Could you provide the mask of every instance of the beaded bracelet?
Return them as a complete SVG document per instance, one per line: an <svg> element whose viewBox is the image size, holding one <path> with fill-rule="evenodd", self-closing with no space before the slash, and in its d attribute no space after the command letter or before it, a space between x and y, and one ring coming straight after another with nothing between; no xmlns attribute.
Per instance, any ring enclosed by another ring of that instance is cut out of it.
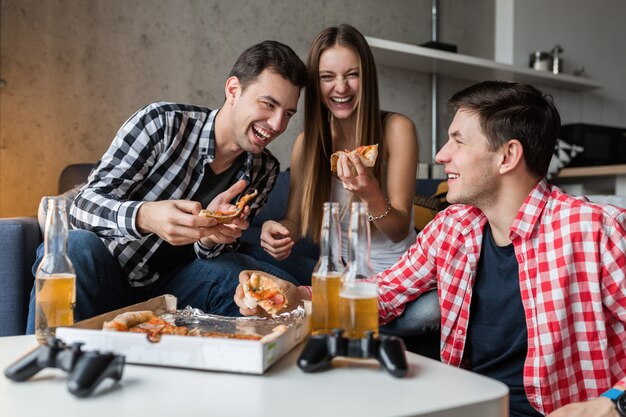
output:
<svg viewBox="0 0 626 417"><path fill-rule="evenodd" d="M379 220L385 217L390 213L392 206L389 200L387 199L385 199L387 203L387 207L386 211L382 214L377 216L372 216L372 215L368 213L368 221L371 222L377 220Z"/></svg>

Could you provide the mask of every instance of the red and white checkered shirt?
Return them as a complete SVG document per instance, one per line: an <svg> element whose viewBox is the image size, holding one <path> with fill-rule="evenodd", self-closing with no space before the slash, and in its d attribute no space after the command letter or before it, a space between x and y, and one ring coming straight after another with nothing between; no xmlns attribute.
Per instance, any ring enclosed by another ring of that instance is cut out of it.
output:
<svg viewBox="0 0 626 417"><path fill-rule="evenodd" d="M566 404L596 397L626 376L626 278L626 211L612 206L593 204L582 198L572 197L542 180L527 197L513 223L509 234L519 265L519 281L528 334L528 351L524 366L524 386L529 401L538 411L546 414ZM459 367L463 357L469 320L472 290L477 270L486 218L480 210L471 206L453 205L442 212L421 232L416 241L396 264L379 275L380 320L385 323L402 313L404 304L437 286L441 310L441 358L442 362Z"/></svg>

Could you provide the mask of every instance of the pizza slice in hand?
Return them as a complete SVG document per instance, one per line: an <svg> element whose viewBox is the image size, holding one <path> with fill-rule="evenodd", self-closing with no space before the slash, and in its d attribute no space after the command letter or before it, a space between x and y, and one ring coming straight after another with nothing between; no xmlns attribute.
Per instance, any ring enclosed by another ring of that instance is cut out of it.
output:
<svg viewBox="0 0 626 417"><path fill-rule="evenodd" d="M234 209L226 211L220 210L210 210L206 209L200 211L199 215L202 216L216 219L219 223L226 224L232 223L233 219L239 216L243 210L245 206L249 203L258 195L258 191L256 189L252 189L251 192L241 197L236 204Z"/></svg>
<svg viewBox="0 0 626 417"><path fill-rule="evenodd" d="M337 169L337 163L340 155L345 153L346 154L356 154L360 159L364 166L369 167L374 166L378 155L378 144L373 145L367 145L361 146L351 151L338 151L332 154L330 159L331 165L331 171L336 173Z"/></svg>
<svg viewBox="0 0 626 417"><path fill-rule="evenodd" d="M243 284L244 296L243 300L247 307L252 309L259 306L273 316L279 311L287 307L288 303L287 297L276 281L270 277L254 271L247 282Z"/></svg>

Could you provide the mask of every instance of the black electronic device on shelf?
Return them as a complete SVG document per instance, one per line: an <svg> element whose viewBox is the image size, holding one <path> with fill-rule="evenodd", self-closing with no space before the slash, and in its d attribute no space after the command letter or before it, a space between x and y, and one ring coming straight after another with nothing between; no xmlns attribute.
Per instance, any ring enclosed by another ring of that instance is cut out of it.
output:
<svg viewBox="0 0 626 417"><path fill-rule="evenodd" d="M626 128L582 123L562 125L560 132L560 138L564 140L570 144L582 147L583 151L573 158L569 165L571 167L612 165L626 164Z"/></svg>
<svg viewBox="0 0 626 417"><path fill-rule="evenodd" d="M365 359L370 358L377 359L386 370L392 375L399 378L404 377L408 371L408 364L406 358L404 343L401 338L393 336L381 336L377 339L371 331L363 339L350 339L343 337L343 330L335 329L332 334L313 335L308 340L297 362L298 366L305 372L315 372L324 370L330 367L332 359L339 356Z"/></svg>
<svg viewBox="0 0 626 417"><path fill-rule="evenodd" d="M83 351L79 342L68 346L60 340L55 338L50 338L47 345L43 345L30 352L5 369L5 376L13 381L20 382L26 381L43 369L48 368L60 368L69 374L68 383L68 390L74 395L81 398L89 396L104 379L109 377L117 381L121 379L125 362L125 356L109 353L102 353L95 351Z"/></svg>

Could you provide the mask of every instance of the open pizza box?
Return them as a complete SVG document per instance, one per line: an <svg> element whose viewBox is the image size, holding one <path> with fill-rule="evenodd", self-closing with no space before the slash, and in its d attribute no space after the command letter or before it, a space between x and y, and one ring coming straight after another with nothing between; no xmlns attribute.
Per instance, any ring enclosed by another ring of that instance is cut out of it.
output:
<svg viewBox="0 0 626 417"><path fill-rule="evenodd" d="M125 355L127 363L245 373L261 374L294 347L305 339L309 332L308 315L294 319L285 332L273 338L263 338L268 340L247 340L224 338L163 335L158 342L152 342L142 333L102 331L103 322L111 320L123 312L149 310L157 314L176 312L176 298L171 295L164 295L150 300L75 323L73 327L61 327L56 330L56 336L66 343L83 342L83 350L108 351Z"/></svg>

